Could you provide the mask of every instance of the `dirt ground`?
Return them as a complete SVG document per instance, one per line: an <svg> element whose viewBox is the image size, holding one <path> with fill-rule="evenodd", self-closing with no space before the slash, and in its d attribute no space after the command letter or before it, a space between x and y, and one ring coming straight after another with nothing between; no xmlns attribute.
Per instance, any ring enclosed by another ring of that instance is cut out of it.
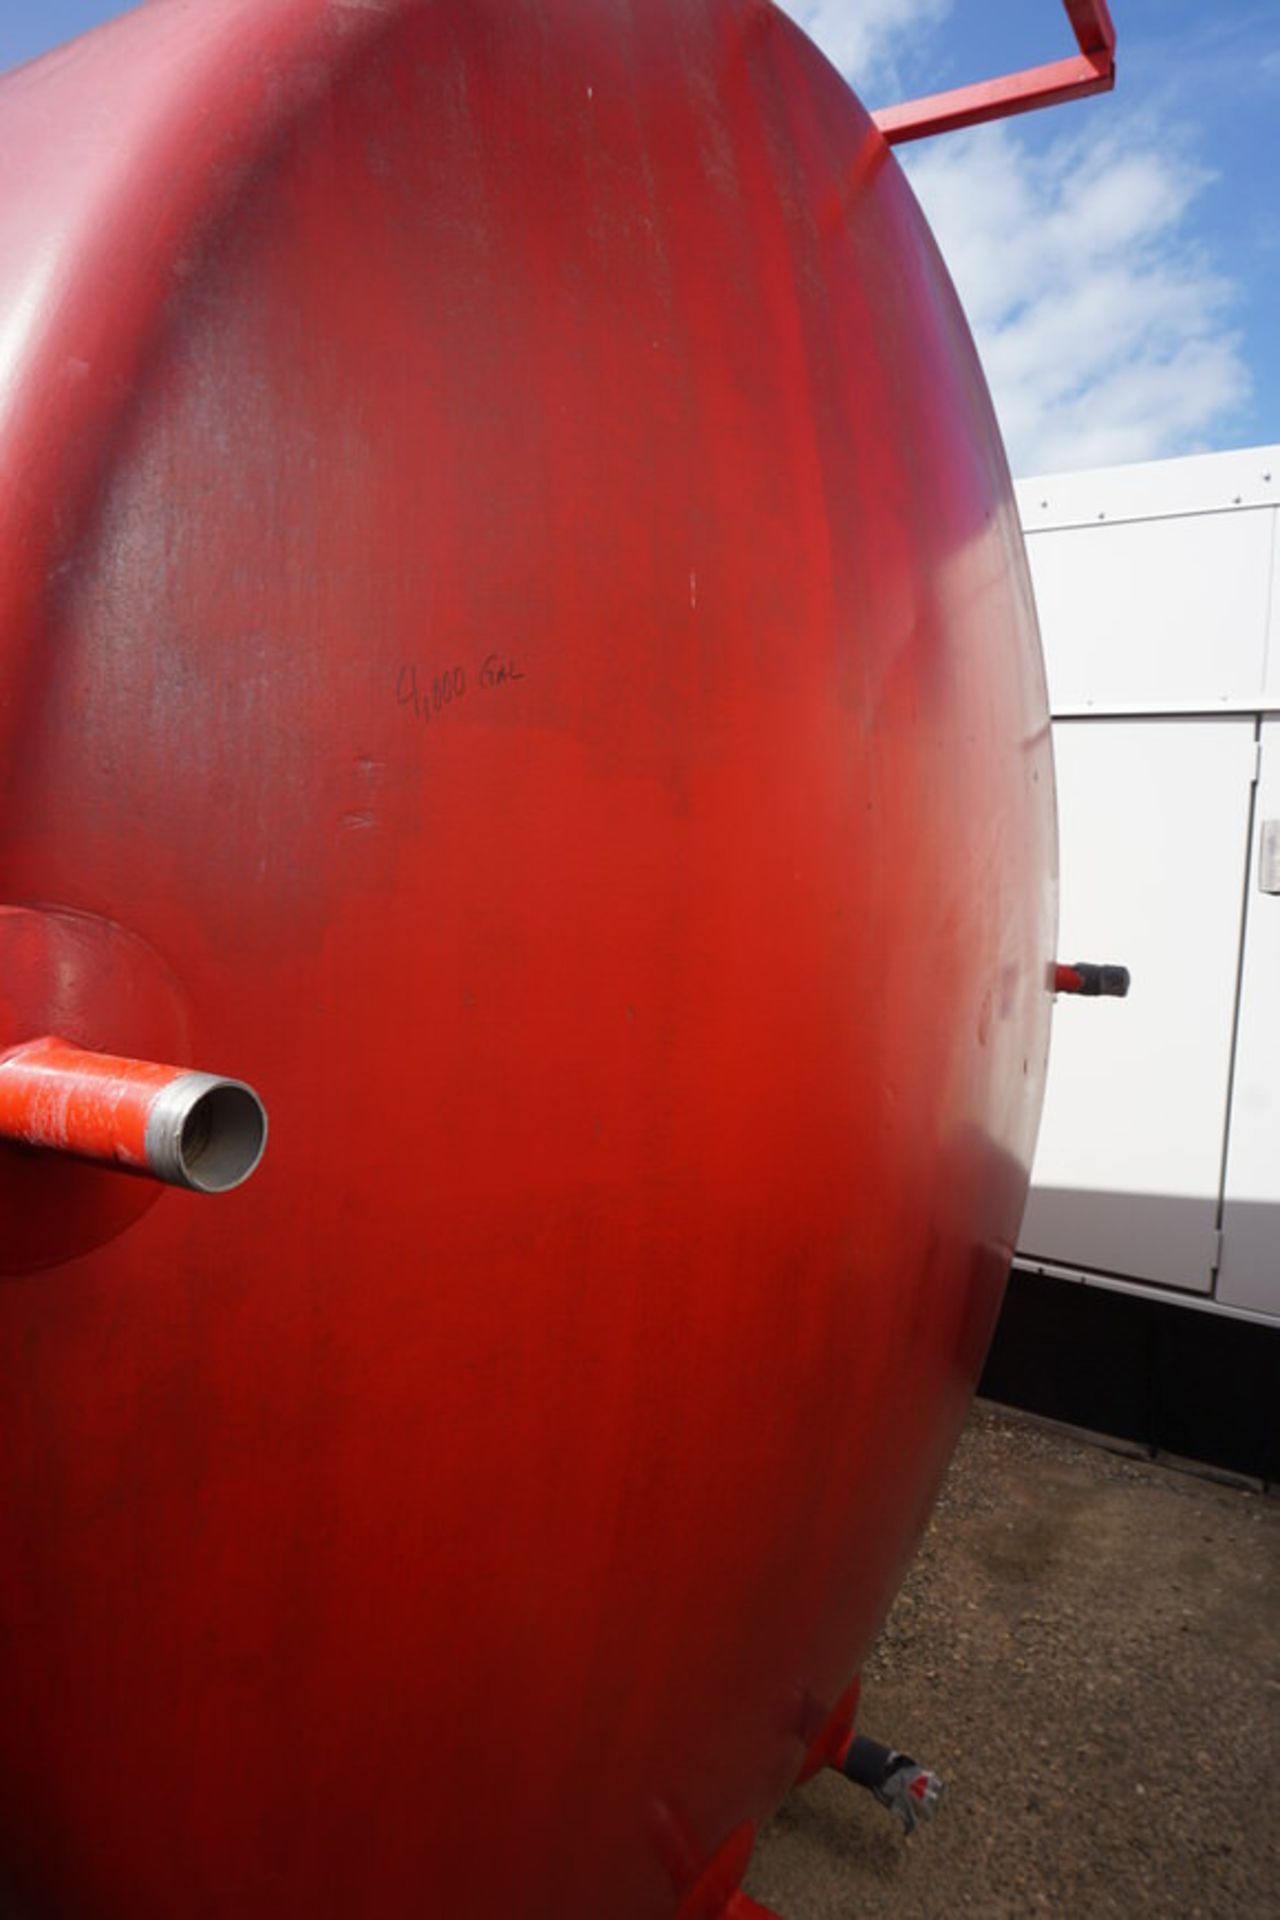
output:
<svg viewBox="0 0 1280 1920"><path fill-rule="evenodd" d="M940 1920L947 1915L1153 1916L1280 1920L1280 1500L1113 1454L989 1406L976 1408L922 1547L865 1672L860 1728L939 1770L948 1788L938 1819L909 1840L868 1795L829 1773L793 1793L763 1835L746 1889L788 1920Z"/></svg>

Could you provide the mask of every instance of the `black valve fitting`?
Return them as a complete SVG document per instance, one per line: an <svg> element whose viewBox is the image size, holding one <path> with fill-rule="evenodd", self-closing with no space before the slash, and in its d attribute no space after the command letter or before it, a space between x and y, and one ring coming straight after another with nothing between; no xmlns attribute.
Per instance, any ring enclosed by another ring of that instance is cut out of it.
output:
<svg viewBox="0 0 1280 1920"><path fill-rule="evenodd" d="M1130 974L1127 968L1118 965L1077 962L1070 965L1056 964L1054 971L1054 992L1077 994L1088 997L1127 997L1130 986Z"/></svg>

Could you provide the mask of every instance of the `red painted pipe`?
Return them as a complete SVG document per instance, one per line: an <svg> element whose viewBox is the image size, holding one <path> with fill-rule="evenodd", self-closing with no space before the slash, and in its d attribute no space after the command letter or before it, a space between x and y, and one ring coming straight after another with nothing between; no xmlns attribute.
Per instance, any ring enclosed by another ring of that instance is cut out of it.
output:
<svg viewBox="0 0 1280 1920"><path fill-rule="evenodd" d="M244 1083L174 1066L111 1056L76 1047L56 1037L44 1036L13 1049L0 1059L0 1138L97 1161L200 1192L225 1192L242 1183L255 1170L266 1144L267 1117L258 1095Z"/></svg>
<svg viewBox="0 0 1280 1920"><path fill-rule="evenodd" d="M1080 51L1077 55L879 110L871 116L876 126L891 146L1110 91L1115 85L1116 33L1105 0L1064 0Z"/></svg>

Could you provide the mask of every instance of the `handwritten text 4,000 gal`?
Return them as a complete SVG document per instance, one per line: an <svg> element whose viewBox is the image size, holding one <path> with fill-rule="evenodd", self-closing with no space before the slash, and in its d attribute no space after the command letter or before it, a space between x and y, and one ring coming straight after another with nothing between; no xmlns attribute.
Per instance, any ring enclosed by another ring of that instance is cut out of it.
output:
<svg viewBox="0 0 1280 1920"><path fill-rule="evenodd" d="M470 692L488 692L524 679L524 672L510 656L493 653L486 655L472 676L463 664L456 664L437 672L429 672L412 662L399 666L396 682L396 698L398 706L410 708L416 719L430 724L464 700Z"/></svg>

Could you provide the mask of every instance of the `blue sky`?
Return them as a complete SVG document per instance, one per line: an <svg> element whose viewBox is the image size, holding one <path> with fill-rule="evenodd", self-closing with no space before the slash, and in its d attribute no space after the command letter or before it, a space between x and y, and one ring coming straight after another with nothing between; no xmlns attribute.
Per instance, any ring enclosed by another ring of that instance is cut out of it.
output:
<svg viewBox="0 0 1280 1920"><path fill-rule="evenodd" d="M1280 441L1280 5L1277 0L1110 0L1120 36L1120 82L1115 94L899 150L943 246L973 321L1016 470L1025 473ZM1045 60L1073 50L1060 0L783 0L874 107ZM0 69L23 61L124 9L113 0L0 0Z"/></svg>

